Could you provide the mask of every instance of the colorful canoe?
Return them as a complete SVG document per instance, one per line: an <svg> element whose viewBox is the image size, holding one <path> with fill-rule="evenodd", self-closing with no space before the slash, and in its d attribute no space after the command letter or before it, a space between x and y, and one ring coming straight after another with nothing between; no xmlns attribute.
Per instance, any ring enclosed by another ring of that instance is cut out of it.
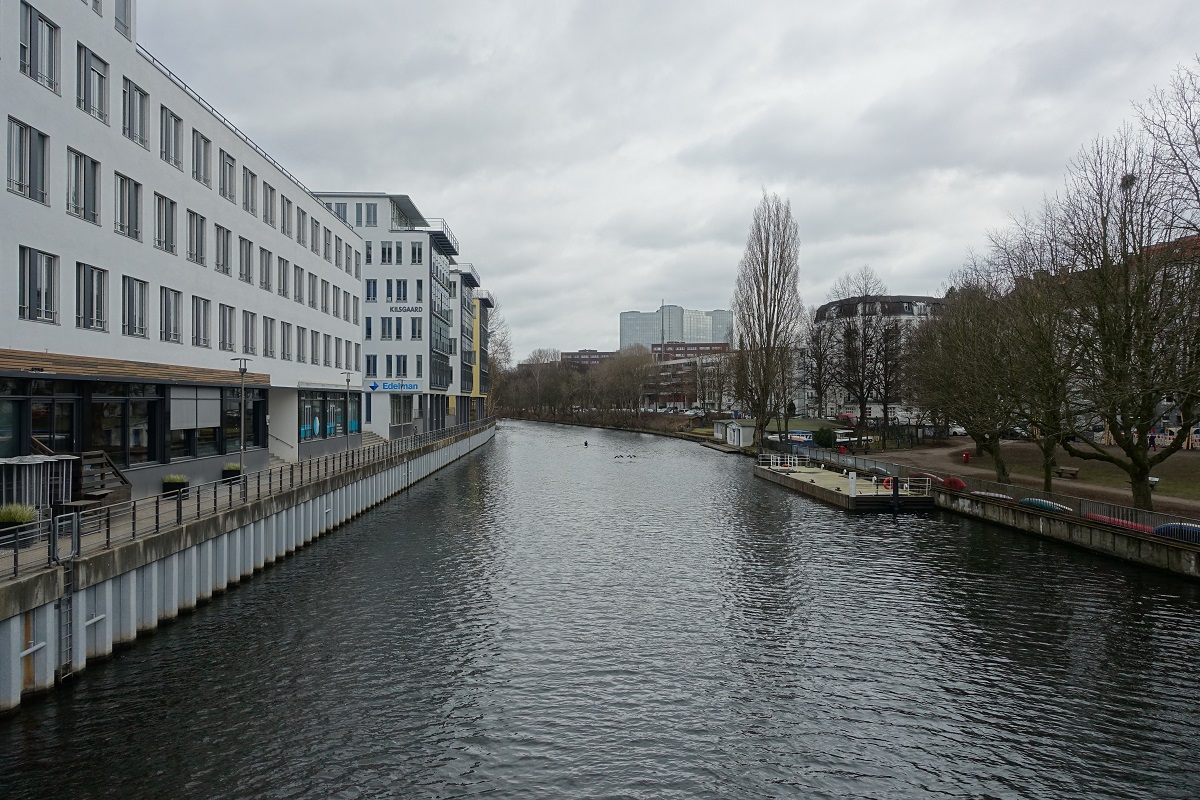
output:
<svg viewBox="0 0 1200 800"><path fill-rule="evenodd" d="M1152 526L1136 523L1118 518L1092 513L1083 514L1084 519L1116 527L1143 533L1154 533L1155 529Z"/></svg>
<svg viewBox="0 0 1200 800"><path fill-rule="evenodd" d="M1177 538L1200 537L1200 524L1194 523L1174 522L1157 526L1153 531L1155 535L1173 538Z"/></svg>
<svg viewBox="0 0 1200 800"><path fill-rule="evenodd" d="M994 500L999 500L1011 502L1014 498L1006 494L983 491L973 491L969 494L979 497Z"/></svg>
<svg viewBox="0 0 1200 800"><path fill-rule="evenodd" d="M1040 498L1028 497L1020 500L1018 504L1034 509L1059 513L1074 513L1074 509L1069 506L1047 500Z"/></svg>

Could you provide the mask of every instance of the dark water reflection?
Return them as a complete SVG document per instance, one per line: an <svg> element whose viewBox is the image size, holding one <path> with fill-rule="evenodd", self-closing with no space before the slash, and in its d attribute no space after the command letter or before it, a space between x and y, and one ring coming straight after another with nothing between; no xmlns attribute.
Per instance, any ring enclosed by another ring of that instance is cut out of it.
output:
<svg viewBox="0 0 1200 800"><path fill-rule="evenodd" d="M675 441L620 433L506 423L488 448L86 674L71 687L0 722L0 796L7 797L644 797L1196 797L1200 732L1200 595L1190 583L959 518L849 518L750 477L747 462Z"/></svg>

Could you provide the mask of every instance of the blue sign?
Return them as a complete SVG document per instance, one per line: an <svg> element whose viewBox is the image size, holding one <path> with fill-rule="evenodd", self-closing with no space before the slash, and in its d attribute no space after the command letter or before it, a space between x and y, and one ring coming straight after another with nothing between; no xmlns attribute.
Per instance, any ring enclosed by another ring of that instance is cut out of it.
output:
<svg viewBox="0 0 1200 800"><path fill-rule="evenodd" d="M375 391L379 388L379 384L373 380L372 385L371 383L369 387L373 392Z"/></svg>
<svg viewBox="0 0 1200 800"><path fill-rule="evenodd" d="M397 382L383 381L381 388L385 391L419 391L420 387L418 383L412 382Z"/></svg>

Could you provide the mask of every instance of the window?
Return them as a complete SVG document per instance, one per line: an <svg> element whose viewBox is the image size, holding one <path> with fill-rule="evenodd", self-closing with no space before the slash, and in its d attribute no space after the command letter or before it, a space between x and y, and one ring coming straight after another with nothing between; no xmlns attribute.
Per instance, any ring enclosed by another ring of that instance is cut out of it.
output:
<svg viewBox="0 0 1200 800"><path fill-rule="evenodd" d="M249 284L253 283L253 243L243 237L239 237L239 279L244 282Z"/></svg>
<svg viewBox="0 0 1200 800"><path fill-rule="evenodd" d="M192 345L199 347L210 347L210 300L197 296L192 297Z"/></svg>
<svg viewBox="0 0 1200 800"><path fill-rule="evenodd" d="M287 197L280 194L280 232L284 235L290 237L292 234L292 214L293 204Z"/></svg>
<svg viewBox="0 0 1200 800"><path fill-rule="evenodd" d="M392 264L392 242L388 241L380 241L380 264L387 265Z"/></svg>
<svg viewBox="0 0 1200 800"><path fill-rule="evenodd" d="M68 148L68 166L67 209L68 213L95 224L99 224L99 163L93 159Z"/></svg>
<svg viewBox="0 0 1200 800"><path fill-rule="evenodd" d="M366 203L366 227L376 227L378 223L378 207L377 203Z"/></svg>
<svg viewBox="0 0 1200 800"><path fill-rule="evenodd" d="M123 86L123 124L122 129L125 136L149 150L147 126L147 119L149 100L148 94L129 79L124 77Z"/></svg>
<svg viewBox="0 0 1200 800"><path fill-rule="evenodd" d="M397 302L406 303L408 299L408 283L407 279L401 279L397 281Z"/></svg>
<svg viewBox="0 0 1200 800"><path fill-rule="evenodd" d="M408 366L407 362L408 360L407 355L403 355L398 356L397 373L397 377L406 378L408 377Z"/></svg>
<svg viewBox="0 0 1200 800"><path fill-rule="evenodd" d="M359 322L360 302L358 297L354 295L353 300L353 322L356 326Z"/></svg>
<svg viewBox="0 0 1200 800"><path fill-rule="evenodd" d="M319 221L314 218L311 222L311 249L314 254L320 254L320 236L321 226Z"/></svg>
<svg viewBox="0 0 1200 800"><path fill-rule="evenodd" d="M359 372L361 361L361 345L355 342L353 351L354 353L354 370ZM347 346L349 349L349 341L347 341Z"/></svg>
<svg viewBox="0 0 1200 800"><path fill-rule="evenodd" d="M372 339L372 317L367 316L364 321L364 340L368 341Z"/></svg>
<svg viewBox="0 0 1200 800"><path fill-rule="evenodd" d="M332 366L332 334L323 334L323 365L327 367Z"/></svg>
<svg viewBox="0 0 1200 800"><path fill-rule="evenodd" d="M352 257L352 248L348 241L344 246L345 253L344 258L344 264L347 274L352 274L352 265L351 261Z"/></svg>
<svg viewBox="0 0 1200 800"><path fill-rule="evenodd" d="M131 32L131 22L132 18L131 7L131 0L115 0L114 18L115 20L115 29L128 39L132 39Z"/></svg>
<svg viewBox="0 0 1200 800"><path fill-rule="evenodd" d="M308 340L307 329L299 325L296 330L296 362L301 363L306 362Z"/></svg>
<svg viewBox="0 0 1200 800"><path fill-rule="evenodd" d="M349 290L343 292L342 296L341 311L341 318L350 321L350 300L351 296ZM337 316L337 311L335 307L335 316ZM335 305L336 307L336 294L335 296ZM355 300L357 303L357 298Z"/></svg>
<svg viewBox="0 0 1200 800"><path fill-rule="evenodd" d="M391 317L380 317L380 340L391 340L393 337L393 321Z"/></svg>
<svg viewBox="0 0 1200 800"><path fill-rule="evenodd" d="M160 332L161 341L180 343L180 329L181 293L166 287L161 287Z"/></svg>
<svg viewBox="0 0 1200 800"><path fill-rule="evenodd" d="M373 378L377 376L377 356L375 355L368 354L365 359L365 377Z"/></svg>
<svg viewBox="0 0 1200 800"><path fill-rule="evenodd" d="M301 209L297 208L296 213L296 240L302 246L306 246L308 233L308 219L307 212Z"/></svg>
<svg viewBox="0 0 1200 800"><path fill-rule="evenodd" d="M107 331L107 271L81 262L77 264L77 281L76 326L81 329Z"/></svg>
<svg viewBox="0 0 1200 800"><path fill-rule="evenodd" d="M357 279L361 279L361 252L356 250L354 252L354 277Z"/></svg>
<svg viewBox="0 0 1200 800"><path fill-rule="evenodd" d="M336 337L334 343L334 367L341 370L342 364L342 341L340 337Z"/></svg>
<svg viewBox="0 0 1200 800"><path fill-rule="evenodd" d="M377 279L367 279L365 282L365 302L371 303L373 302L377 302Z"/></svg>
<svg viewBox="0 0 1200 800"><path fill-rule="evenodd" d="M341 300L342 292L340 288L341 287L333 286L333 314L335 318L342 318L341 309Z"/></svg>
<svg viewBox="0 0 1200 800"><path fill-rule="evenodd" d="M236 202L236 187L235 183L236 165L236 160L229 154L222 150L220 156L219 194L231 202Z"/></svg>
<svg viewBox="0 0 1200 800"><path fill-rule="evenodd" d="M298 265L293 265L294 291L293 298L295 302L303 304L304 300L304 270Z"/></svg>
<svg viewBox="0 0 1200 800"><path fill-rule="evenodd" d="M235 308L222 304L219 307L219 349L226 351L235 351Z"/></svg>
<svg viewBox="0 0 1200 800"><path fill-rule="evenodd" d="M156 210L155 246L172 254L176 253L176 203L161 195L155 194Z"/></svg>
<svg viewBox="0 0 1200 800"><path fill-rule="evenodd" d="M313 330L310 334L311 351L310 354L310 363L317 366L320 362L320 350L321 336L318 331Z"/></svg>
<svg viewBox="0 0 1200 800"><path fill-rule="evenodd" d="M415 284L415 302L419 303L423 302L423 279L416 279Z"/></svg>
<svg viewBox="0 0 1200 800"><path fill-rule="evenodd" d="M422 355L418 354L415 357L415 378L419 379L423 377L423 359Z"/></svg>
<svg viewBox="0 0 1200 800"><path fill-rule="evenodd" d="M193 128L192 177L206 186L211 187L211 141Z"/></svg>
<svg viewBox="0 0 1200 800"><path fill-rule="evenodd" d="M418 265L423 264L423 246L421 242L413 242L411 246L411 264Z"/></svg>
<svg viewBox="0 0 1200 800"><path fill-rule="evenodd" d="M390 303L393 301L393 282L391 279L387 279L385 282L386 291L385 300Z"/></svg>
<svg viewBox="0 0 1200 800"><path fill-rule="evenodd" d="M58 288L58 257L32 248L19 247L19 318L28 320L57 323L58 319L57 292Z"/></svg>
<svg viewBox="0 0 1200 800"><path fill-rule="evenodd" d="M215 267L216 271L226 275L231 275L231 242L232 238L231 233L227 228L219 225L215 225L216 240Z"/></svg>
<svg viewBox="0 0 1200 800"><path fill-rule="evenodd" d="M275 326L276 320L269 317L263 317L263 324L262 355L267 358L275 358Z"/></svg>
<svg viewBox="0 0 1200 800"><path fill-rule="evenodd" d="M103 123L108 124L108 92L107 88L108 72L108 64L94 54L91 50L80 44L77 49L78 54L77 75L77 107Z"/></svg>
<svg viewBox="0 0 1200 800"><path fill-rule="evenodd" d="M402 339L403 333L403 317L399 316L395 317L396 339L398 341Z"/></svg>
<svg viewBox="0 0 1200 800"><path fill-rule="evenodd" d="M334 247L335 266L340 269L343 265L342 248L342 241L340 237L335 237L335 249Z"/></svg>
<svg viewBox="0 0 1200 800"><path fill-rule="evenodd" d="M422 339L422 325L423 321L422 317L417 317L415 316L411 318L411 333L410 338L413 340L418 340Z"/></svg>
<svg viewBox="0 0 1200 800"><path fill-rule="evenodd" d="M9 117L8 134L8 190L43 204L47 204L46 186L48 137L39 131Z"/></svg>
<svg viewBox="0 0 1200 800"><path fill-rule="evenodd" d="M318 300L318 276L312 273L309 273L308 278L308 282L309 308L317 308Z"/></svg>
<svg viewBox="0 0 1200 800"><path fill-rule="evenodd" d="M324 236L323 241L323 257L328 263L332 258L332 232L329 228L324 228L323 231Z"/></svg>
<svg viewBox="0 0 1200 800"><path fill-rule="evenodd" d="M53 91L58 92L59 80L59 28L27 3L21 2L20 57L20 70L29 77Z"/></svg>
<svg viewBox="0 0 1200 800"><path fill-rule="evenodd" d="M165 106L160 106L160 158L178 169L182 170L181 150L182 142L182 120Z"/></svg>
<svg viewBox="0 0 1200 800"><path fill-rule="evenodd" d="M123 276L122 283L122 331L124 335L142 337L147 337L148 295L148 283L128 276Z"/></svg>
<svg viewBox="0 0 1200 800"><path fill-rule="evenodd" d="M272 252L260 247L259 272L259 287L267 291L273 291L272 280L274 262L274 258Z"/></svg>
<svg viewBox="0 0 1200 800"><path fill-rule="evenodd" d="M140 209L141 185L126 176L116 173L115 178L115 187L116 201L114 227L115 231L120 234L141 241Z"/></svg>
<svg viewBox="0 0 1200 800"><path fill-rule="evenodd" d="M363 203L356 203L356 218L355 227L362 227L363 223Z"/></svg>
<svg viewBox="0 0 1200 800"><path fill-rule="evenodd" d="M389 354L385 358L385 377L389 378L393 377L393 356Z"/></svg>
<svg viewBox="0 0 1200 800"><path fill-rule="evenodd" d="M330 283L326 280L321 280L321 311L327 314L330 312L329 306L330 292Z"/></svg>
<svg viewBox="0 0 1200 800"><path fill-rule="evenodd" d="M243 209L249 213L257 215L257 175L244 166L242 170L243 180L243 184L242 188L243 196Z"/></svg>
<svg viewBox="0 0 1200 800"><path fill-rule="evenodd" d="M188 217L188 235L187 256L189 260L201 265L205 265L206 225L206 218L190 210L186 213Z"/></svg>
<svg viewBox="0 0 1200 800"><path fill-rule="evenodd" d="M347 203L335 203L333 209L337 217L344 222L348 222L347 211Z"/></svg>
<svg viewBox="0 0 1200 800"><path fill-rule="evenodd" d="M252 355L256 354L257 334L257 313L243 310L243 330L242 334L243 348L243 354Z"/></svg>
<svg viewBox="0 0 1200 800"><path fill-rule="evenodd" d="M283 360L291 360L291 347L292 327L291 323L280 322L280 336L279 357Z"/></svg>
<svg viewBox="0 0 1200 800"><path fill-rule="evenodd" d="M278 258L278 272L277 276L278 290L279 295L285 298L289 297L289 283L291 275L291 267L290 262L282 257Z"/></svg>
<svg viewBox="0 0 1200 800"><path fill-rule="evenodd" d="M276 224L276 190L264 181L263 184L263 210L262 208L263 221L274 227Z"/></svg>
<svg viewBox="0 0 1200 800"><path fill-rule="evenodd" d="M366 260L367 265L372 265L372 242L368 240L365 244Z"/></svg>

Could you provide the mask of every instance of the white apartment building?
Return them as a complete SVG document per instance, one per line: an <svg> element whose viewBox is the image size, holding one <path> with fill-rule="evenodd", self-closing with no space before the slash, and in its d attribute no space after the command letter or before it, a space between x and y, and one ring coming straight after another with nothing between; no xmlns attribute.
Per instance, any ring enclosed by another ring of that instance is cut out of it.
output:
<svg viewBox="0 0 1200 800"><path fill-rule="evenodd" d="M472 265L456 263L460 245L444 219L426 219L407 195L381 193L317 192L327 208L357 231L363 239L364 265L363 358L364 428L387 439L446 428L484 415L481 396L476 394L477 341L474 291L479 285L479 276Z"/></svg>
<svg viewBox="0 0 1200 800"><path fill-rule="evenodd" d="M129 475L136 493L148 492L165 472L184 472L195 482L219 477L221 462L238 458L242 410L240 363L245 365L245 459L248 469L266 465L269 453L290 461L349 446L358 440L363 240L289 173L138 44L134 0L0 0L0 85L7 135L7 191L0 194L0 270L6 290L0 316L0 455L20 455L39 445L61 452L102 450Z"/></svg>

